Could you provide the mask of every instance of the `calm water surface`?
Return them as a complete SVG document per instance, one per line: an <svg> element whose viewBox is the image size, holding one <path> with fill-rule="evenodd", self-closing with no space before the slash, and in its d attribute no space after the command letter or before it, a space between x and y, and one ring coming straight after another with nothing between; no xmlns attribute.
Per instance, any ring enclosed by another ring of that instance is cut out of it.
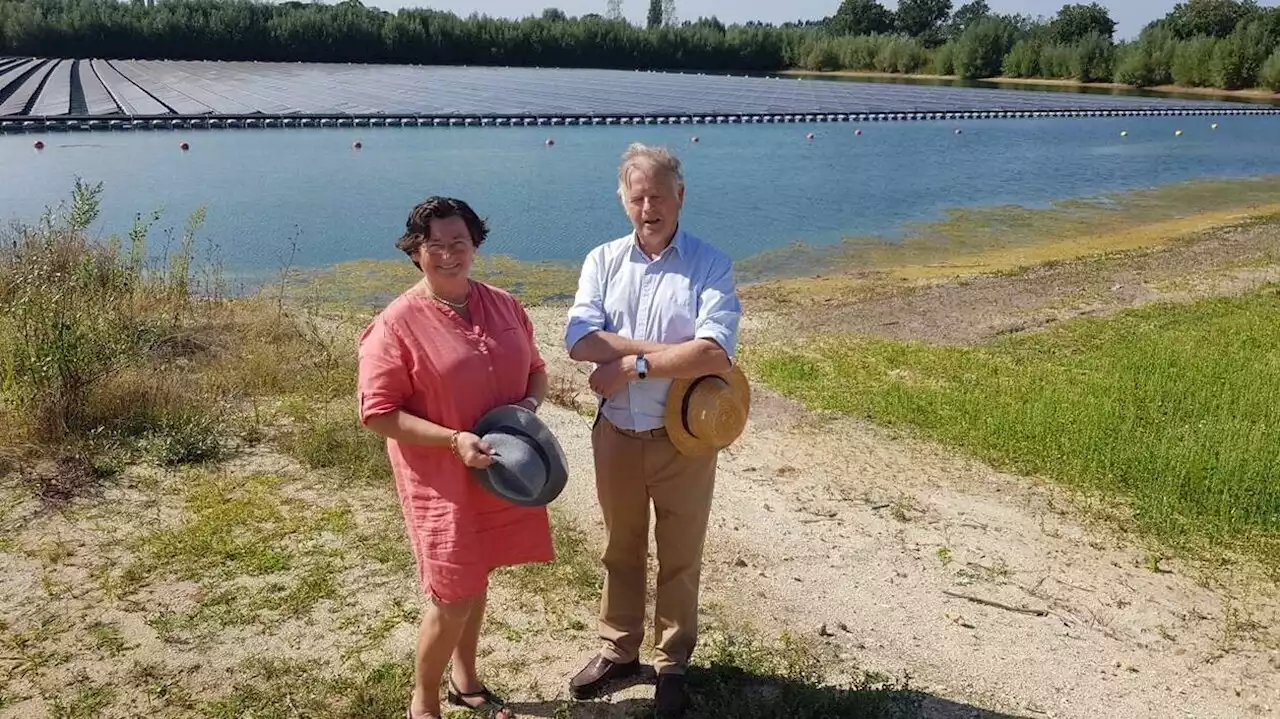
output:
<svg viewBox="0 0 1280 719"><path fill-rule="evenodd" d="M856 137L854 124L487 128L377 128L106 132L43 135L45 150L33 150L34 135L0 135L0 218L34 220L44 208L69 196L75 176L105 184L100 231L124 233L136 214L162 213L153 242L161 244L165 227L180 231L192 211L203 206L208 212L199 247L215 244L225 268L233 273L273 272L285 264L296 241L294 265L321 266L361 258L402 258L393 245L413 204L430 193L466 198L492 224L489 251L522 259L578 261L594 244L626 233L629 228L615 196L617 159L630 141L664 143L676 149L684 161L688 186L684 224L739 258L798 241L824 245L852 235L894 236L904 222L937 218L945 208L1019 204L1038 207L1056 199L1155 186L1194 178L1234 178L1280 173L1280 117L1172 117L867 123Z"/></svg>

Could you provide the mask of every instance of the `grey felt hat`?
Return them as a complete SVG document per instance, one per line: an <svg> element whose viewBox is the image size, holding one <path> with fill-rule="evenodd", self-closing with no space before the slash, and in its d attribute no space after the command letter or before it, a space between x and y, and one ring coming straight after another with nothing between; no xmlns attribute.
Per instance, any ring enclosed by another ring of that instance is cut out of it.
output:
<svg viewBox="0 0 1280 719"><path fill-rule="evenodd" d="M472 473L485 488L503 499L518 505L531 507L544 506L557 498L567 484L568 475L567 462L561 446L550 430L535 413L517 405L504 405L489 411L477 423L472 433L491 446L494 461L489 467L482 469L471 468Z"/></svg>

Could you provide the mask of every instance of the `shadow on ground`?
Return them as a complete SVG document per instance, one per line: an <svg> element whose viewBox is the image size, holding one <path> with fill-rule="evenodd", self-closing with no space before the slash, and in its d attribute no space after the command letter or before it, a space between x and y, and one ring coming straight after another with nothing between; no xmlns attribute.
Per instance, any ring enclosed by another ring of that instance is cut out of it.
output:
<svg viewBox="0 0 1280 719"><path fill-rule="evenodd" d="M840 686L822 686L806 681L753 672L735 667L714 667L710 669L696 667L689 672L691 705L685 719L850 719L860 717L895 719L1026 719L1030 717L994 712L910 689L900 682L892 683L883 678L864 677L859 683ZM615 719L653 717L652 702L650 698L631 698L609 701L609 695L640 685L653 685L654 677L651 671L636 678L612 682L603 698L584 701L511 702L509 706L518 717L545 717L557 719Z"/></svg>

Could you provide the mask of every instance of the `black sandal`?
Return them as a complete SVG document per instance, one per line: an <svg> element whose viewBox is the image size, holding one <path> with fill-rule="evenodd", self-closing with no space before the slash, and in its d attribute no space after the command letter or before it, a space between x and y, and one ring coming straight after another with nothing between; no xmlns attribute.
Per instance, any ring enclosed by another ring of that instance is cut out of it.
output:
<svg viewBox="0 0 1280 719"><path fill-rule="evenodd" d="M507 707L504 701L493 693L485 686L479 692L465 693L461 692L450 677L447 699L451 704L477 711L487 711L492 716L501 716L507 719L514 719L514 715ZM468 703L465 699L477 697L483 698L483 703L476 705Z"/></svg>

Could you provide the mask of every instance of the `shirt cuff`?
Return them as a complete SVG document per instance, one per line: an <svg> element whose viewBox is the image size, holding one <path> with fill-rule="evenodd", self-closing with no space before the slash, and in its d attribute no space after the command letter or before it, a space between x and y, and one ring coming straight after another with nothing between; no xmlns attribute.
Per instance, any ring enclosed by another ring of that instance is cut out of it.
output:
<svg viewBox="0 0 1280 719"><path fill-rule="evenodd" d="M578 341L592 333L600 330L600 328L585 322L578 320L574 320L569 322L565 336L565 348L567 352L571 352Z"/></svg>
<svg viewBox="0 0 1280 719"><path fill-rule="evenodd" d="M716 342L723 349L730 360L734 359L736 351L736 344L733 333L728 329L718 325L710 324L705 324L695 332L695 339L710 339Z"/></svg>

